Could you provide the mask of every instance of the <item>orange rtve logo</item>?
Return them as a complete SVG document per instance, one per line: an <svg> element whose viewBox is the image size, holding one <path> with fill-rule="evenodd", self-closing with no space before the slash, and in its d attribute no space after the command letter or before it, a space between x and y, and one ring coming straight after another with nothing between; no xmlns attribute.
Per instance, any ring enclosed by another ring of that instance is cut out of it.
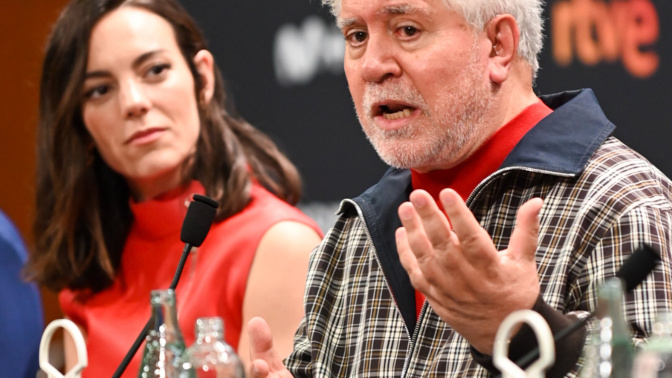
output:
<svg viewBox="0 0 672 378"><path fill-rule="evenodd" d="M659 21L657 11L650 0L616 0L609 3L602 0L567 0L554 3L551 9L551 18L553 49L553 55L557 63L564 66L572 62L574 49L572 45L574 41L577 59L587 65L595 65L602 61L615 61L620 58L625 68L635 77L644 78L651 76L657 71L659 64L659 55L649 47L656 42L659 36Z"/></svg>

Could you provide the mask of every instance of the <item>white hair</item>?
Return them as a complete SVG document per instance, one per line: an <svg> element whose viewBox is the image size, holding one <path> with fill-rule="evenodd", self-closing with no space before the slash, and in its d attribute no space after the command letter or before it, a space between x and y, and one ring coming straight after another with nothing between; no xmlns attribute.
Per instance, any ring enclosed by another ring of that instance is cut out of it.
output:
<svg viewBox="0 0 672 378"><path fill-rule="evenodd" d="M480 32L491 19L500 14L510 14L516 19L520 33L518 55L530 65L535 79L539 68L538 57L543 45L543 21L542 16L544 0L442 0L448 8L453 10L464 17L468 24L472 26L475 31ZM333 15L338 18L340 14L342 0L322 0L322 4L329 7Z"/></svg>

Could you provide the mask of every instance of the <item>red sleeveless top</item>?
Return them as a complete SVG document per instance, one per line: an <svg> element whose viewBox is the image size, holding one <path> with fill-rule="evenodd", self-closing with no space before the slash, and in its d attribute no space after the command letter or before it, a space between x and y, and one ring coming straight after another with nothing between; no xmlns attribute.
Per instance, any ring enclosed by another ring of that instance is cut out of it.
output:
<svg viewBox="0 0 672 378"><path fill-rule="evenodd" d="M83 372L83 377L103 377L112 375L150 316L150 290L168 288L173 278L184 245L180 240L181 225L189 203L194 193L205 194L201 183L193 182L185 192L170 198L129 204L135 219L123 251L120 270L112 286L81 303L75 299L76 292L65 289L58 296L65 315L86 329L89 365ZM251 191L251 202L240 212L212 226L203 244L187 260L176 293L178 319L187 347L195 341L194 327L197 317L219 316L224 319L226 341L236 349L242 328L242 309L248 275L260 240L270 227L281 221L296 221L310 226L322 235L318 225L299 210L281 200L257 184L253 184ZM142 347L124 372L124 377L136 377L142 353Z"/></svg>

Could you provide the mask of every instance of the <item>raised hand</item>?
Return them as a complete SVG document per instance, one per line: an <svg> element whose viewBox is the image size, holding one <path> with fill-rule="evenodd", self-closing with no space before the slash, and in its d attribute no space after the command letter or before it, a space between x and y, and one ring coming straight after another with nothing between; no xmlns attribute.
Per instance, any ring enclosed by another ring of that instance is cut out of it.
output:
<svg viewBox="0 0 672 378"><path fill-rule="evenodd" d="M282 360L273 347L273 343L271 331L268 325L264 319L259 317L254 317L248 323L248 330L250 342L250 354L251 364L247 376L253 378L291 378L292 375L283 364Z"/></svg>
<svg viewBox="0 0 672 378"><path fill-rule="evenodd" d="M538 215L542 206L542 200L538 198L528 201L518 210L516 225L507 250L497 251L489 235L479 224L459 195L451 189L444 189L439 196L446 214L443 214L430 195L422 190L415 190L410 197L410 201L401 205L398 210L403 226L396 231L397 248L402 264L409 274L413 286L424 294L435 312L449 325L481 353L491 354L497 329L505 317L513 311L532 308L540 292L535 260L539 226Z"/></svg>

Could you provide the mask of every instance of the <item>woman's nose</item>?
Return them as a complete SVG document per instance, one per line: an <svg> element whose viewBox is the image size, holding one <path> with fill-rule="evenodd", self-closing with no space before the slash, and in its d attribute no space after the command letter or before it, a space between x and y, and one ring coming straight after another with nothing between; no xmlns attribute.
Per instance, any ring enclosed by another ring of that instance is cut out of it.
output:
<svg viewBox="0 0 672 378"><path fill-rule="evenodd" d="M120 92L120 104L122 112L126 118L134 118L139 117L147 113L147 112L151 106L151 103L142 84L134 80L129 80L122 85Z"/></svg>

